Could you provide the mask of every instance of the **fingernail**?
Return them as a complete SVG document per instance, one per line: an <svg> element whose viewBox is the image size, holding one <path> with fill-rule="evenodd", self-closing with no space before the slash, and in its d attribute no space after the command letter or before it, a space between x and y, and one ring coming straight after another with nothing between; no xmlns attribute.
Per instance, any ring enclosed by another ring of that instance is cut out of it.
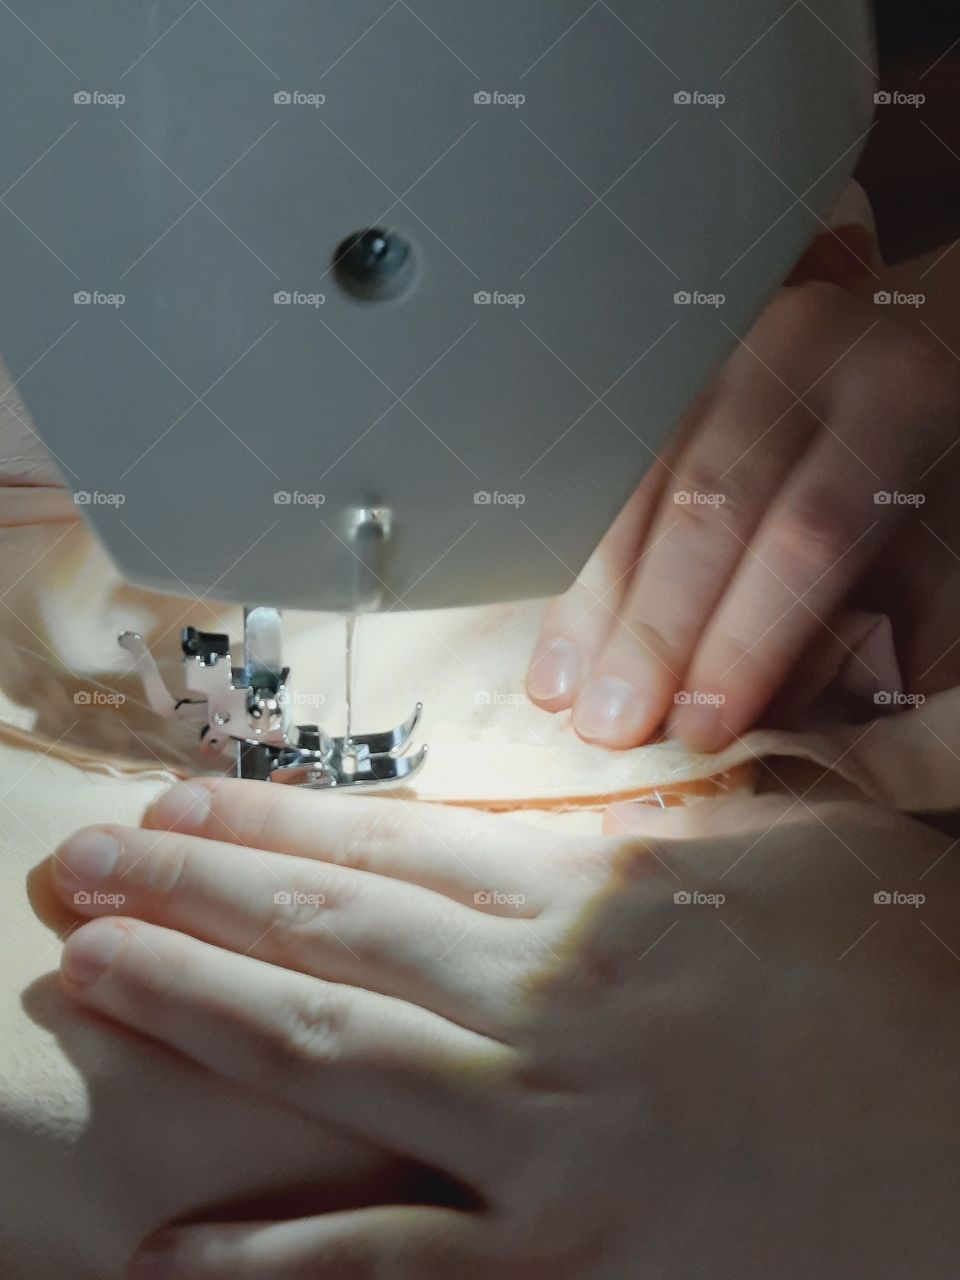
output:
<svg viewBox="0 0 960 1280"><path fill-rule="evenodd" d="M87 830L74 835L60 850L54 863L55 876L61 886L68 890L75 890L84 886L97 884L107 880L117 866L122 849L120 840L108 832L97 830Z"/></svg>
<svg viewBox="0 0 960 1280"><path fill-rule="evenodd" d="M554 642L531 664L527 677L527 689L535 699L546 701L574 695L580 683L582 665L579 650L570 640L562 639Z"/></svg>
<svg viewBox="0 0 960 1280"><path fill-rule="evenodd" d="M212 801L210 786L197 779L177 784L159 797L147 811L151 826L182 832L198 831L203 828L209 815Z"/></svg>
<svg viewBox="0 0 960 1280"><path fill-rule="evenodd" d="M161 1280L172 1273L175 1250L175 1238L172 1232L161 1232L145 1242L134 1257L128 1270L128 1280Z"/></svg>
<svg viewBox="0 0 960 1280"><path fill-rule="evenodd" d="M110 920L98 920L85 926L67 940L61 962L61 971L66 979L74 986L86 986L96 981L107 968L128 935L125 929Z"/></svg>
<svg viewBox="0 0 960 1280"><path fill-rule="evenodd" d="M627 681L619 677L607 676L592 683L575 705L573 717L574 727L582 737L599 742L615 742L631 738L642 730L644 718L644 707L637 689Z"/></svg>

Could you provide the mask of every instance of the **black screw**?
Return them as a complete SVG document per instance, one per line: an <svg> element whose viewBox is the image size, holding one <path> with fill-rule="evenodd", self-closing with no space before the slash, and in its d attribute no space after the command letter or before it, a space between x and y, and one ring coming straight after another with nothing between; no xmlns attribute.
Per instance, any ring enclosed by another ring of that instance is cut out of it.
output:
<svg viewBox="0 0 960 1280"><path fill-rule="evenodd" d="M408 286L413 275L414 255L410 245L401 235L373 227L352 235L342 242L336 252L334 263L335 275L343 287L354 296L366 300L383 300L399 296Z"/></svg>

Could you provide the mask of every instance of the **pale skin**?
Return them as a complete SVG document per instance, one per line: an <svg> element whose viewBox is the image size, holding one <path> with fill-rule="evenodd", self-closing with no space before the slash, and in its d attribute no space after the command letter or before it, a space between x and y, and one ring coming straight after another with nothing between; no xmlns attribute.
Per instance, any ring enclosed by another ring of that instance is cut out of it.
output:
<svg viewBox="0 0 960 1280"><path fill-rule="evenodd" d="M914 507L876 504L877 491L929 494L941 477L960 425L960 363L933 333L907 324L871 300L880 280L868 278L869 300L837 286L815 283L784 290L695 405L669 451L647 477L570 592L548 605L527 678L529 696L550 712L572 709L574 727L584 739L617 749L642 745L662 729L694 750L717 751L758 722L812 648L831 641L835 613L885 554ZM723 503L676 501L677 495L723 496Z"/></svg>
<svg viewBox="0 0 960 1280"><path fill-rule="evenodd" d="M177 787L149 811L146 829L112 828L119 860L103 880L94 879L90 828L59 849L63 890L124 888L126 919L100 918L70 936L62 964L66 989L88 1008L159 1039L208 1069L437 1170L469 1195L468 1207L378 1207L287 1223L189 1226L155 1240L166 1249L141 1255L131 1275L209 1280L528 1278L542 1280L625 1280L637 1276L844 1276L848 1275L942 1277L956 1255L959 1031L953 1013L960 990L960 966L949 948L960 898L960 867L945 836L913 821L860 804L797 805L787 797L743 797L664 812L634 807L607 815L608 836L589 840L533 831L503 821L396 802L268 792L256 784L219 781ZM877 924L876 884L926 890L928 909L890 907ZM273 903L278 883L301 891L300 906ZM681 892L724 896L724 903L677 903ZM497 892L477 902L477 884Z"/></svg>

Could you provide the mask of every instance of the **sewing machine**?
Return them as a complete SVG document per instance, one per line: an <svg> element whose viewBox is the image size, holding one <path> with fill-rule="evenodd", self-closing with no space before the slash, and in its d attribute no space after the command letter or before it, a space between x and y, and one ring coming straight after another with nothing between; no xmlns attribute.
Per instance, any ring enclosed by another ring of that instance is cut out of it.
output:
<svg viewBox="0 0 960 1280"><path fill-rule="evenodd" d="M737 0L486 0L291 0L283 4L119 0L90 5L53 0L3 27L0 154L0 351L82 512L128 580L158 591L247 605L242 660L227 637L188 629L183 638L187 696L170 695L140 637L122 636L158 712L195 719L206 751L236 747L240 775L319 786L397 784L422 764L424 752L408 753L417 715L391 733L337 737L291 722L280 642L281 607L344 612L441 607L554 595L569 586L698 391L745 333L832 209L851 172L872 115L871 29L868 0Z"/></svg>

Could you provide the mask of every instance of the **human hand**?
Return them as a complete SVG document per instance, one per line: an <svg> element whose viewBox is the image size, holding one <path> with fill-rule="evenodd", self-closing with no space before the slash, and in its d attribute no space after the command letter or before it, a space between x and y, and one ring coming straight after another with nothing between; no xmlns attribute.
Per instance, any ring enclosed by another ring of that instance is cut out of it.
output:
<svg viewBox="0 0 960 1280"><path fill-rule="evenodd" d="M381 1207L283 1224L193 1225L171 1232L143 1276L219 1280L368 1277L558 1280L819 1275L932 1280L948 1273L957 1249L958 1034L957 865L946 839L921 824L859 804L812 806L778 797L705 801L683 810L613 813L608 839L567 839L493 818L361 797L325 797L224 781L174 789L150 814L151 831L120 829L120 862L96 884L80 839L60 849L62 890L123 888L129 917L87 923L69 939L63 956L66 988L88 1007L159 1039L216 1072L429 1165L467 1191L469 1208ZM924 909L874 903L881 889L926 893ZM300 894L290 905L274 905L276 891Z"/></svg>
<svg viewBox="0 0 960 1280"><path fill-rule="evenodd" d="M663 461L654 466L569 593L547 605L526 685L532 700L550 711L573 709L573 725L582 738L615 748L642 745L666 720L668 733L694 750L716 751L755 724L812 646L831 642L837 611L916 506L874 501L877 493L924 494L956 442L960 411L960 366L932 335L891 321L883 311L839 287L817 283L784 290L694 406Z"/></svg>

